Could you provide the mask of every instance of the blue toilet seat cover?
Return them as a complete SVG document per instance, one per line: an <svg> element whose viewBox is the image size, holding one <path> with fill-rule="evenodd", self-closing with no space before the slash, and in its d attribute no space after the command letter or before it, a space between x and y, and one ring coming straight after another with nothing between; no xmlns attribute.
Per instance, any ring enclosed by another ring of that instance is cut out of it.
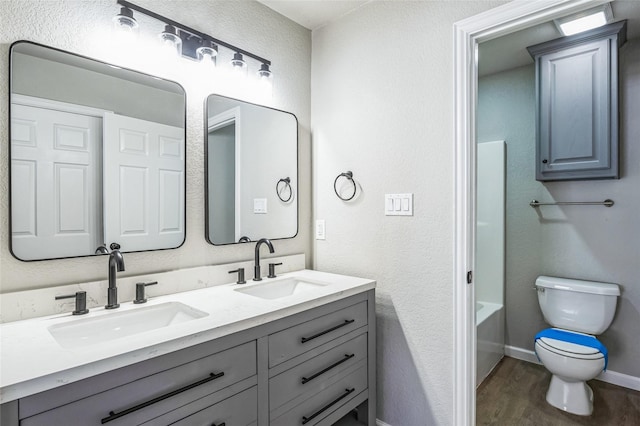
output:
<svg viewBox="0 0 640 426"><path fill-rule="evenodd" d="M606 347L596 338L592 336L570 332L553 328L548 328L537 333L534 339L534 342L543 337L576 344L596 349L603 354L605 362L603 371L606 371L608 362L608 352Z"/></svg>

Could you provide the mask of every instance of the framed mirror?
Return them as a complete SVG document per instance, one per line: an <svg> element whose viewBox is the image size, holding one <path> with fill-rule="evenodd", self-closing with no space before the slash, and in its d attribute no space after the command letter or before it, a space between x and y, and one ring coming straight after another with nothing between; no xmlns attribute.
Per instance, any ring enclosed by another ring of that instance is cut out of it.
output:
<svg viewBox="0 0 640 426"><path fill-rule="evenodd" d="M206 182L206 239L210 244L220 245L256 241L262 238L279 239L296 237L298 229L298 151L297 118L290 113L217 95L210 95L206 102L205 156Z"/></svg>
<svg viewBox="0 0 640 426"><path fill-rule="evenodd" d="M122 252L178 248L185 240L185 119L186 113L185 92L179 84L31 42L19 41L10 46L10 206L11 252L17 258L24 261L63 258L108 253L111 243L119 244Z"/></svg>

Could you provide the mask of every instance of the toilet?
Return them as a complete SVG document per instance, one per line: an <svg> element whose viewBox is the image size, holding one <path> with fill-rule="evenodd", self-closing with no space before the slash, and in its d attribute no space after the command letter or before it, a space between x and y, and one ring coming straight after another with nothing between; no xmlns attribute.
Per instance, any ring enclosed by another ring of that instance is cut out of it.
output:
<svg viewBox="0 0 640 426"><path fill-rule="evenodd" d="M585 382L594 378L607 367L608 355L607 349L595 336L605 331L610 325L613 319L620 290L617 284L594 282L545 276L539 276L535 284L538 295L538 299L545 321L554 327L540 331L535 337L535 353L544 366L553 374L546 397L547 402L553 406L570 413L587 416L593 412L593 392Z"/></svg>

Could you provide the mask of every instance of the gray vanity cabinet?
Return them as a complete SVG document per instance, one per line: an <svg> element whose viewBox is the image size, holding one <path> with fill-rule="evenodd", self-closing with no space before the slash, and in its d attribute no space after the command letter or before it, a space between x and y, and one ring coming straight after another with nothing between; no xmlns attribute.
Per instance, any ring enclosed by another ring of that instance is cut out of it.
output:
<svg viewBox="0 0 640 426"><path fill-rule="evenodd" d="M541 181L619 178L618 153L618 49L626 39L626 21L609 25L580 34L559 39L528 47L529 52L535 60L536 76L536 179Z"/></svg>
<svg viewBox="0 0 640 426"><path fill-rule="evenodd" d="M357 410L358 420L353 420L354 425L375 425L375 335L374 290L346 298L240 332L36 394L2 405L2 426L107 425L261 426L276 425L284 426L307 425L330 426L352 411Z"/></svg>

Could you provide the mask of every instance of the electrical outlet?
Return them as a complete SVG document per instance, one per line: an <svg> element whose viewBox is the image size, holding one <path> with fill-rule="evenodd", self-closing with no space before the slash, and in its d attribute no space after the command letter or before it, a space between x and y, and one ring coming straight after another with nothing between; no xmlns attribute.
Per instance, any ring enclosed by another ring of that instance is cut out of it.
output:
<svg viewBox="0 0 640 426"><path fill-rule="evenodd" d="M315 232L315 236L316 240L325 240L325 220L316 220Z"/></svg>

